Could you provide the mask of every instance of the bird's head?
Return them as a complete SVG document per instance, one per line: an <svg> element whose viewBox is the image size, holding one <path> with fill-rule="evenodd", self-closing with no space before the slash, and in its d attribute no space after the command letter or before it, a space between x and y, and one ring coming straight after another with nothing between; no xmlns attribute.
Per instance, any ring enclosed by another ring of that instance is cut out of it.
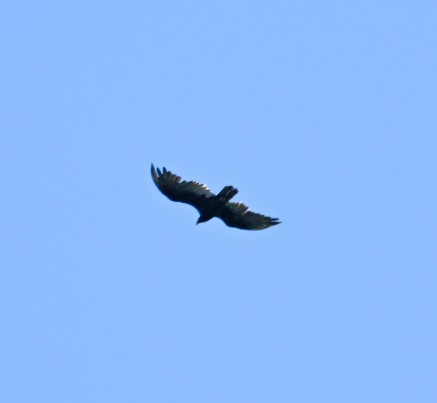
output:
<svg viewBox="0 0 437 403"><path fill-rule="evenodd" d="M204 218L206 217L200 216L197 221L196 224L197 225L204 222L208 221L209 220Z"/></svg>

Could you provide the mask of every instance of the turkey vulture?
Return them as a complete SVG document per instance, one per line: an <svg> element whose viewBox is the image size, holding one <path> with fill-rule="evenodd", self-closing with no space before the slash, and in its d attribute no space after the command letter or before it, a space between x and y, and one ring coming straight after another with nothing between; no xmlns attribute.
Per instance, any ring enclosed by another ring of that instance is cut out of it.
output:
<svg viewBox="0 0 437 403"><path fill-rule="evenodd" d="M218 217L228 226L248 230L262 230L280 223L277 218L273 218L249 211L248 207L241 203L229 202L239 191L232 186L226 186L216 195L204 185L194 181L181 181L181 178L164 168L161 173L159 167L156 171L152 163L151 168L151 174L154 182L160 191L172 201L186 203L191 205L197 209L200 214L196 224L202 223L208 221L214 217Z"/></svg>

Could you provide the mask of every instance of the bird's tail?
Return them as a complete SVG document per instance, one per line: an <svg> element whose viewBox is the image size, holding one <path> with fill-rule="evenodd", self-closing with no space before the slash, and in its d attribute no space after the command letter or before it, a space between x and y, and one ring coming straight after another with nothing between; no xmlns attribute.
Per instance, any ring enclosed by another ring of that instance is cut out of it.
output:
<svg viewBox="0 0 437 403"><path fill-rule="evenodd" d="M225 186L219 193L217 196L223 203L227 203L229 201L238 193L238 189L237 189L232 186Z"/></svg>

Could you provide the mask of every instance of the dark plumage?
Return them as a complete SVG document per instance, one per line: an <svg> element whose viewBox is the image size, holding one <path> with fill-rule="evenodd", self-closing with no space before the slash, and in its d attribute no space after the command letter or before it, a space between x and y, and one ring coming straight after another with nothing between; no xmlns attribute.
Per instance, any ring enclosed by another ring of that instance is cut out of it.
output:
<svg viewBox="0 0 437 403"><path fill-rule="evenodd" d="M204 185L194 181L181 181L180 177L163 168L162 173L159 167L156 171L152 163L151 168L152 178L159 190L172 201L186 203L191 205L197 209L200 214L197 224L208 221L214 217L219 217L227 226L249 230L262 230L280 223L277 218L273 218L249 211L248 207L241 203L229 202L239 191L232 186L226 186L216 195L213 193Z"/></svg>

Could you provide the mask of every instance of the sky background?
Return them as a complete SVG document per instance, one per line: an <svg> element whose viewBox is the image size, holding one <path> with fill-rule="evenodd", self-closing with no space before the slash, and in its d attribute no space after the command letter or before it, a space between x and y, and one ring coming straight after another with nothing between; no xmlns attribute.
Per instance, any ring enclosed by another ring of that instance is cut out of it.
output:
<svg viewBox="0 0 437 403"><path fill-rule="evenodd" d="M437 115L437 3L432 1L333 1L159 1L146 2L20 1L3 3L0 12L0 110L1 244L0 313L0 402L437 402ZM155 187L150 176L150 164L164 166L186 179L200 181L217 193L225 185L235 185L240 191L235 200L247 203L254 211L281 218L282 224L264 231L245 231L229 228L217 219L195 227L198 214L191 206L169 202Z"/></svg>

